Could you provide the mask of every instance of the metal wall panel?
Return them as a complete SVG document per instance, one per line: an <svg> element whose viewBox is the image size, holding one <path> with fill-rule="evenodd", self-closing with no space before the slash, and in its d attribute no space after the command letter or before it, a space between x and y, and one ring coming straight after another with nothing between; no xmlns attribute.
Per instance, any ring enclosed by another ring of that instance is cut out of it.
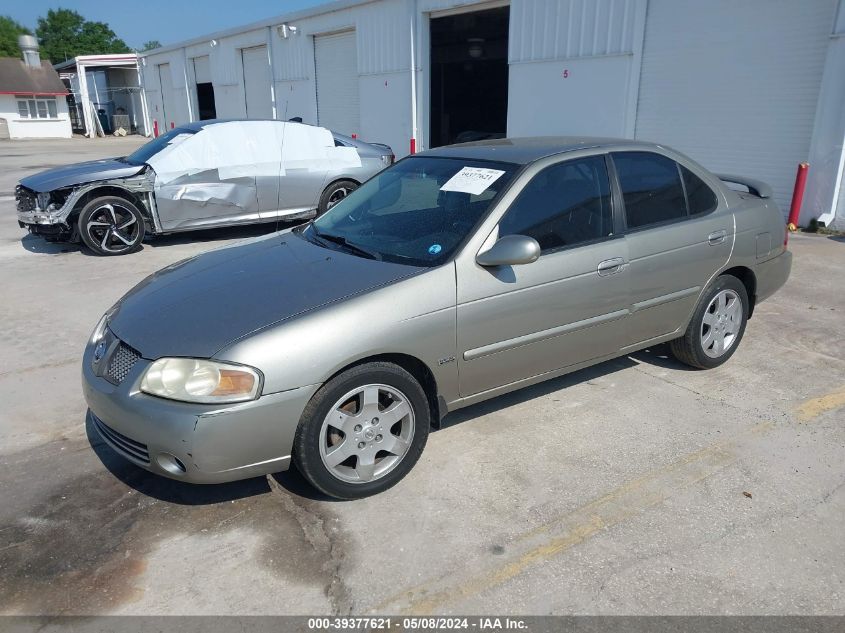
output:
<svg viewBox="0 0 845 633"><path fill-rule="evenodd" d="M411 13L405 2L393 0L364 6L357 10L356 29L358 33L358 64L359 74L363 75L396 72L410 69L410 41Z"/></svg>
<svg viewBox="0 0 845 633"><path fill-rule="evenodd" d="M712 0L706 3L692 0L649 0L647 16L636 126L637 138L659 141L675 147L712 170L751 176L772 184L776 201L785 213L788 209L797 164L808 157L826 52L834 18L835 0L804 2L760 0Z"/></svg>
<svg viewBox="0 0 845 633"><path fill-rule="evenodd" d="M511 4L511 33L509 59L511 63L546 60L616 55L634 52L634 31L637 6L641 0L514 0Z"/></svg>
<svg viewBox="0 0 845 633"><path fill-rule="evenodd" d="M235 86L241 84L242 80L241 56L240 49L262 45L267 43L267 29L254 29L234 36L218 39L211 47L210 57L213 83L217 86Z"/></svg>

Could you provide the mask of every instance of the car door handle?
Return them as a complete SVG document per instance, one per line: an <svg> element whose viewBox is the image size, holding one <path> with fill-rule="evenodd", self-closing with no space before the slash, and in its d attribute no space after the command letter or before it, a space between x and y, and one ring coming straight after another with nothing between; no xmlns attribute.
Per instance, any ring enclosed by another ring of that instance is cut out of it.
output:
<svg viewBox="0 0 845 633"><path fill-rule="evenodd" d="M626 264L624 258L618 257L602 261L598 264L597 271L600 276L606 276L614 274L622 270Z"/></svg>
<svg viewBox="0 0 845 633"><path fill-rule="evenodd" d="M713 232L708 235L708 243L711 245L715 245L720 244L724 242L727 234L726 230L719 230Z"/></svg>

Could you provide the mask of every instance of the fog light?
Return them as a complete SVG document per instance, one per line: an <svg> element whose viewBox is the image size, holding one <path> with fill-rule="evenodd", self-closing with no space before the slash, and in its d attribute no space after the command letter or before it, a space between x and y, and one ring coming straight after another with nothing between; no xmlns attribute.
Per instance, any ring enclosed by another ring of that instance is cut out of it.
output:
<svg viewBox="0 0 845 633"><path fill-rule="evenodd" d="M186 468L182 461L173 455L168 453L160 453L157 457L157 462L161 468L174 475L182 475L186 473Z"/></svg>

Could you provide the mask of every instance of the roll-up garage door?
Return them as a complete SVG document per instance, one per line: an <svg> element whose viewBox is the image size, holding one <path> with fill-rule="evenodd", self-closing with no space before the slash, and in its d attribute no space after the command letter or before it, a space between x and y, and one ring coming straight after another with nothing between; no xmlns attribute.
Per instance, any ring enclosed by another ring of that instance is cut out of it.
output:
<svg viewBox="0 0 845 633"><path fill-rule="evenodd" d="M340 133L350 135L359 131L360 125L359 98L359 80L357 66L356 36L354 31L314 37L316 74L318 125Z"/></svg>
<svg viewBox="0 0 845 633"><path fill-rule="evenodd" d="M193 58L195 81L197 84L212 83L210 67L210 60L208 55L202 56Z"/></svg>
<svg viewBox="0 0 845 633"><path fill-rule="evenodd" d="M787 213L797 164L808 158L819 89L836 2L832 0L815 0L811 2L772 2L768 0L712 0L708 2L678 2L674 0L649 0L648 4L636 128L636 138L665 143L689 155L712 171L744 175L771 183L778 205Z"/></svg>
<svg viewBox="0 0 845 633"><path fill-rule="evenodd" d="M246 107L246 117L253 119L273 119L270 65L266 46L262 46L241 49Z"/></svg>

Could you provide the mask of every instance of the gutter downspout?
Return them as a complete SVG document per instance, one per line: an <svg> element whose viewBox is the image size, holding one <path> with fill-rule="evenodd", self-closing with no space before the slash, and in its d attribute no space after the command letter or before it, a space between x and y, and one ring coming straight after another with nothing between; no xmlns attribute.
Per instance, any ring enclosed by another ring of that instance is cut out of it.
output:
<svg viewBox="0 0 845 633"><path fill-rule="evenodd" d="M416 27L416 3L414 0L411 4L410 37L410 54L411 90L411 123L410 154L415 154L417 150L417 137L418 133L417 120L417 116L416 63L415 37Z"/></svg>

